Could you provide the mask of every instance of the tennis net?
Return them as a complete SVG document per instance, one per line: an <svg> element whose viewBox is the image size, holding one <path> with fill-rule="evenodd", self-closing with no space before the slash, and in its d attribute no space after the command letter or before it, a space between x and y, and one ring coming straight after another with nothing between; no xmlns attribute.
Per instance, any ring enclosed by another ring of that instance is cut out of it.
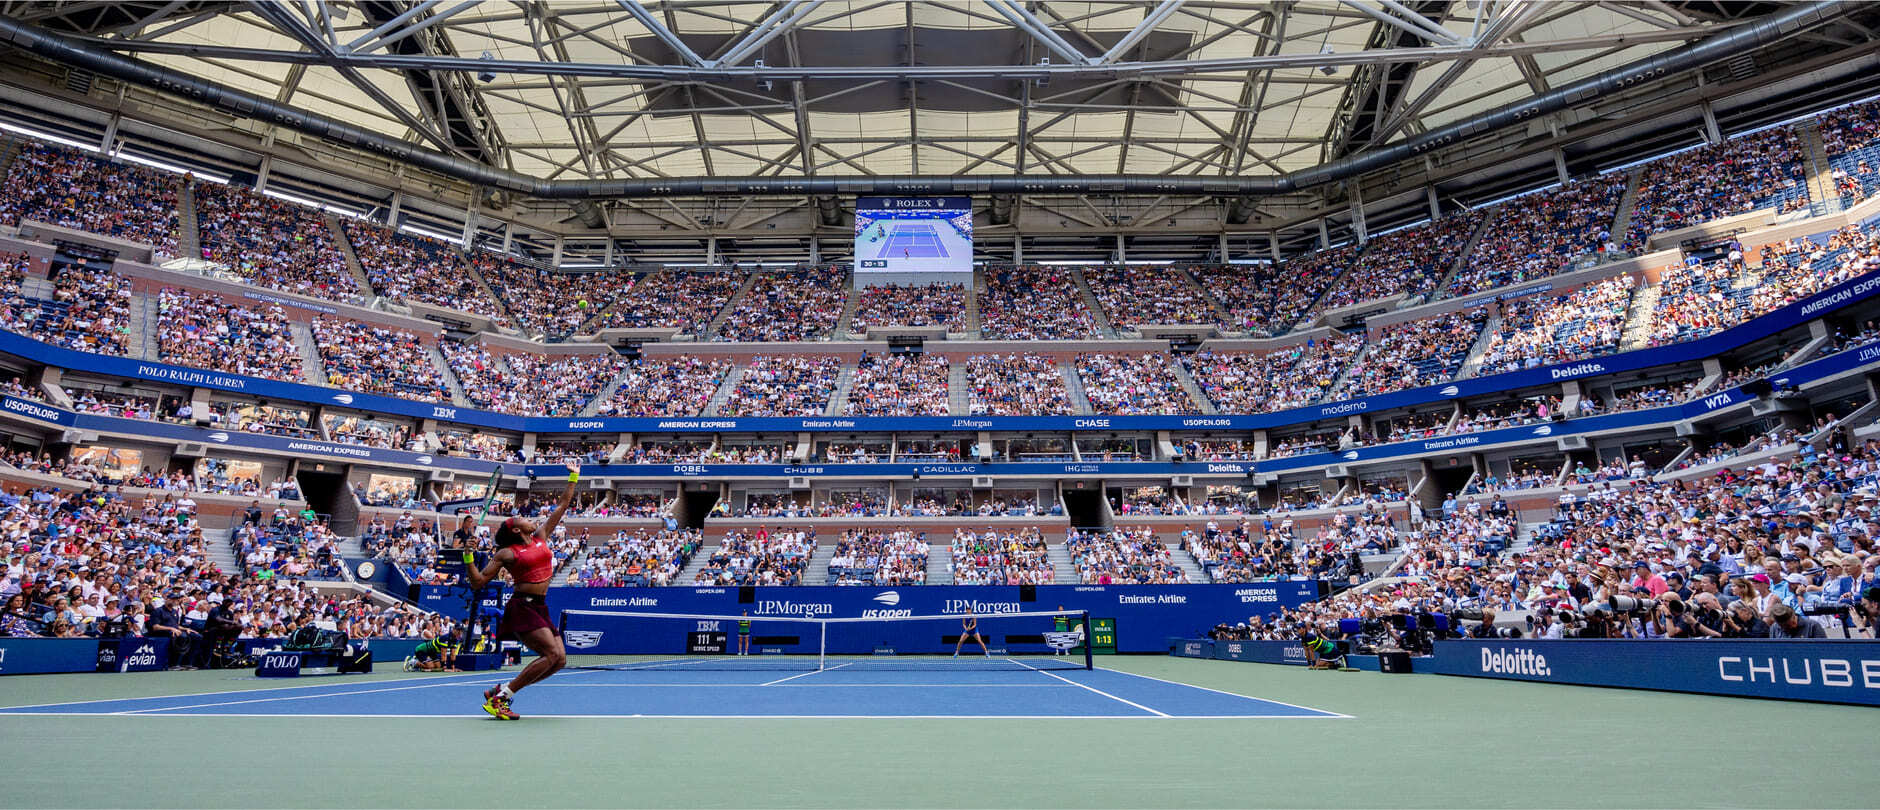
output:
<svg viewBox="0 0 1880 810"><path fill-rule="evenodd" d="M593 656L670 656L690 669L771 669L786 670L855 669L1092 669L1087 613L1080 611L1013 612L970 616L972 632L967 631L968 614L838 618L630 612L626 611L564 610L559 620L571 665L584 668L625 669L649 666L644 661L622 664L598 663Z"/></svg>

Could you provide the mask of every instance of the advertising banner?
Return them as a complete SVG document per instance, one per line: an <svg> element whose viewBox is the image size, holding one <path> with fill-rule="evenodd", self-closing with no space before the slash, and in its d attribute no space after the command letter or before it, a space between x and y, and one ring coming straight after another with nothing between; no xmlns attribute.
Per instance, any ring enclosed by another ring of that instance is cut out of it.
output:
<svg viewBox="0 0 1880 810"><path fill-rule="evenodd" d="M96 672L140 672L165 670L168 664L169 642L168 637L127 637L97 640Z"/></svg>
<svg viewBox="0 0 1880 810"><path fill-rule="evenodd" d="M749 613L757 635L765 635L766 618L895 618L963 615L969 611L991 623L1002 613L1079 611L1114 620L1117 652L1167 653L1169 634L1199 634L1224 621L1243 621L1251 616L1272 614L1318 597L1315 580L1265 583L1150 586L1041 585L1037 586L854 587L822 586L741 588L737 587L556 588L549 590L549 610L558 617L565 610L706 615L736 617ZM959 632L950 622L883 622L827 625L830 653L867 654L887 646L898 652L942 652L941 637ZM582 618L568 627L594 633L582 653L676 654L685 652L691 632L726 632L730 627L676 627L677 633L651 622ZM787 647L790 652L814 652L818 639L805 637ZM822 625L773 622L779 634ZM1043 618L1037 633L1052 629L1049 618ZM662 632L643 632L656 625Z"/></svg>
<svg viewBox="0 0 1880 810"><path fill-rule="evenodd" d="M1437 644L1432 658L1418 664L1419 671L1450 675L1711 694L1880 706L1880 642L1865 640L1585 640L1447 640Z"/></svg>
<svg viewBox="0 0 1880 810"><path fill-rule="evenodd" d="M87 672L96 671L99 654L99 642L95 639L66 639L10 638L0 637L0 675Z"/></svg>

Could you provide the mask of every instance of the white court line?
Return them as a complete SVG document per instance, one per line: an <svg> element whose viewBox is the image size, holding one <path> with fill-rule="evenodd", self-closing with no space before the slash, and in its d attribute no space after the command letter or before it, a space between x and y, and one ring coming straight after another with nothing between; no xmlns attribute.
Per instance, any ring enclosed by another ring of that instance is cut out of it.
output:
<svg viewBox="0 0 1880 810"><path fill-rule="evenodd" d="M748 683L696 683L678 682L590 684L555 683L551 680L532 685L531 689L541 687L570 688L613 688L617 689L647 687L702 688L753 688L763 686L777 685L792 688L894 688L917 689L936 687L963 688L1013 688L1036 689L1064 689L1066 685L1051 683L1010 684L976 683L848 683L808 682L790 683L774 682L770 684Z"/></svg>
<svg viewBox="0 0 1880 810"><path fill-rule="evenodd" d="M1173 720L1326 719L1295 714L1275 715L1250 714L1244 715L1207 715L1185 716L1127 714L1109 715L781 715L637 714L557 714L544 713L526 715L525 719L535 717L565 719L676 719L699 720L1054 720ZM196 718L341 719L372 719L491 720L482 714L443 715L433 714L363 714L317 713L276 714L262 713L130 714L101 712L21 712L12 715L28 717Z"/></svg>
<svg viewBox="0 0 1880 810"><path fill-rule="evenodd" d="M404 691L464 685L480 685L484 683L500 683L510 679L504 678L499 680L457 683L435 683L364 690L358 690L340 693L281 696L174 706L157 707L116 712L111 714L124 715L138 715L210 707L296 700L316 699L399 691Z"/></svg>
<svg viewBox="0 0 1880 810"><path fill-rule="evenodd" d="M760 686L771 686L781 684L793 680L811 675L838 670L853 664L853 662L838 665L834 667L806 672L760 684Z"/></svg>
<svg viewBox="0 0 1880 810"><path fill-rule="evenodd" d="M1126 671L1097 667L1096 670L1135 677L1172 685L1176 685L1209 692L1315 712L1321 713L1320 719L1357 719L1353 716L1266 698L1252 696L1155 677Z"/></svg>
<svg viewBox="0 0 1880 810"><path fill-rule="evenodd" d="M488 673L478 672L420 675L408 678L394 678L336 683L332 682L260 687L256 688L120 698L102 698L38 704L26 704L15 707L0 706L0 713L12 713L29 714L24 712L13 712L14 709L44 708L85 704L175 698L203 697L215 695L236 695L279 690L300 689L331 688L380 683L395 683L419 680L435 681L448 679L454 682L475 677L488 677Z"/></svg>
<svg viewBox="0 0 1880 810"><path fill-rule="evenodd" d="M1022 661L1018 661L1014 659L1014 663L1031 670L1092 692L1102 696L1151 713L1161 717L1169 717L1170 715L1135 702L1124 699L1087 685L1068 680L1054 673L1036 668Z"/></svg>

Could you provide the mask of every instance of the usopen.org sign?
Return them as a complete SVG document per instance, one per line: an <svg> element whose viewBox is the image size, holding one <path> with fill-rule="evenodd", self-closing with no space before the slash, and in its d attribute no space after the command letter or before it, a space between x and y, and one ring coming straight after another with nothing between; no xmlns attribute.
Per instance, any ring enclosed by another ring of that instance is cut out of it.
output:
<svg viewBox="0 0 1880 810"><path fill-rule="evenodd" d="M1540 640L1521 642L1463 640L1440 641L1428 665L1418 663L1418 670L1443 674L1782 699L1880 705L1880 644L1864 640L1799 641L1770 639L1685 641L1643 640Z"/></svg>

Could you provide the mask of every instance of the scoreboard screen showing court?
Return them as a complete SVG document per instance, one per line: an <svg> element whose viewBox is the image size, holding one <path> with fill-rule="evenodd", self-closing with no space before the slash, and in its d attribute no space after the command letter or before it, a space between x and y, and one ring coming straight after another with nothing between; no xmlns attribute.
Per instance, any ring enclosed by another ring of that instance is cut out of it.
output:
<svg viewBox="0 0 1880 810"><path fill-rule="evenodd" d="M972 268L972 218L971 199L966 197L862 197L857 199L854 252L856 273L950 272L969 273Z"/></svg>

